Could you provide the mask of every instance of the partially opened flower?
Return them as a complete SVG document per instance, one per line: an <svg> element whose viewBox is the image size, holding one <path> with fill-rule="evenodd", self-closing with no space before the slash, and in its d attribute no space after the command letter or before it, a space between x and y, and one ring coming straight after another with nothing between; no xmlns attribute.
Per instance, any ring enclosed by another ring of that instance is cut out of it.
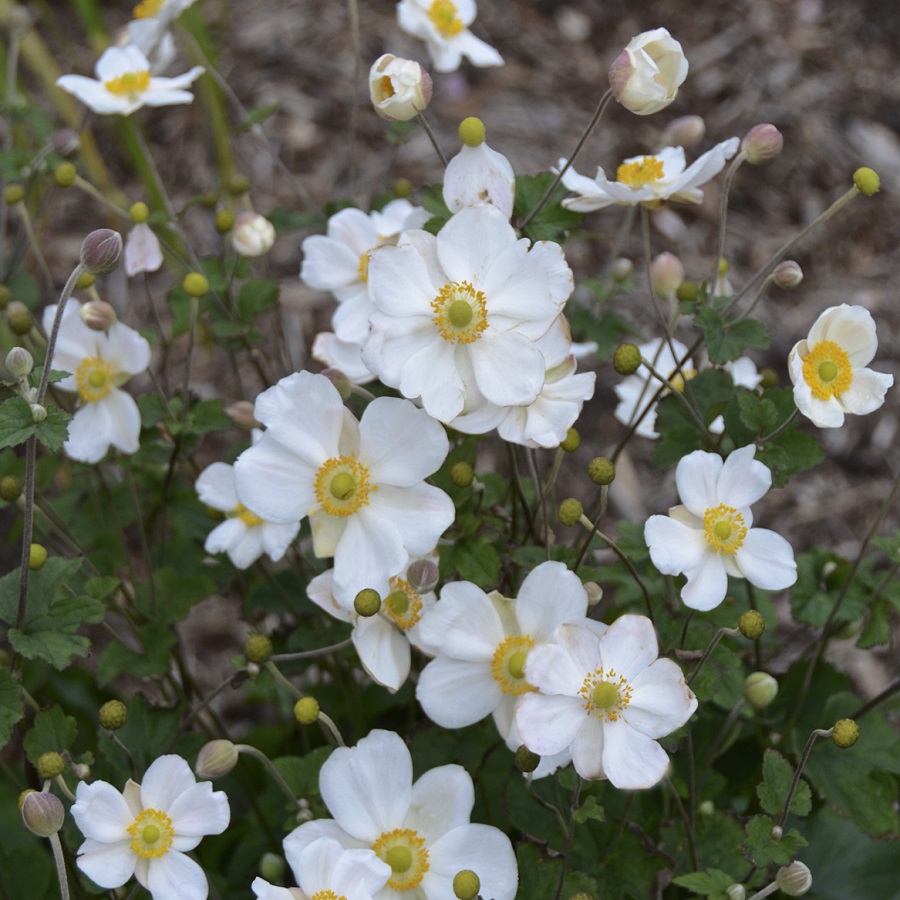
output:
<svg viewBox="0 0 900 900"><path fill-rule="evenodd" d="M480 895L493 900L514 900L518 884L517 864L509 839L496 827L469 823L474 801L474 787L470 775L459 765L445 765L429 770L413 783L412 758L403 740L393 732L374 730L353 748L336 748L321 768L319 783L321 797L335 819L305 822L284 839L286 854L298 855L323 836L337 839L344 847L370 849L393 870L386 886L375 895L375 900L451 900L454 896L452 882L458 871L473 870L481 881Z"/></svg>
<svg viewBox="0 0 900 900"><path fill-rule="evenodd" d="M753 444L733 451L724 462L718 454L696 451L682 458L676 468L676 482L683 505L670 508L668 516L654 515L646 521L644 533L653 563L664 575L684 574L687 579L680 596L687 607L706 611L718 606L726 596L728 576L744 578L757 587L771 591L785 589L796 582L797 570L791 545L782 537L769 529L754 528L750 506L764 495L771 485L771 470L754 458L756 448Z"/></svg>
<svg viewBox="0 0 900 900"><path fill-rule="evenodd" d="M511 165L505 156L489 147L484 139L484 126L478 119L470 118L461 123L460 130L463 146L458 154L450 160L445 171L442 191L444 200L451 212L455 213L466 207L481 204L493 204L509 219L512 215L515 195L515 176ZM471 122L478 123L473 129L465 127Z"/></svg>
<svg viewBox="0 0 900 900"><path fill-rule="evenodd" d="M687 167L684 151L681 147L666 147L654 154L628 158L618 167L615 181L608 181L601 166L595 179L579 174L570 168L562 178L563 184L577 195L563 200L563 206L579 212L598 210L614 204L628 205L641 203L653 207L666 200L695 204L702 202L703 193L700 187L720 172L726 163L738 150L740 140L735 137L718 144ZM560 170L566 164L564 159L559 162Z"/></svg>
<svg viewBox="0 0 900 900"><path fill-rule="evenodd" d="M516 723L525 746L542 756L570 749L575 770L585 779L607 779L618 788L635 789L652 787L663 778L670 759L657 740L685 724L697 707L697 700L686 684L679 666L668 658L658 659L658 643L652 622L644 616L626 615L616 620L601 636L584 624L568 623L559 626L551 642L535 648L529 655L525 675L536 690L524 696L516 710Z"/></svg>
<svg viewBox="0 0 900 900"><path fill-rule="evenodd" d="M679 42L673 38L664 27L639 34L633 38L612 65L609 72L610 85L617 102L638 115L650 115L663 109L675 99L678 89L685 79L688 71L688 63Z"/></svg>
<svg viewBox="0 0 900 900"><path fill-rule="evenodd" d="M141 784L129 780L121 793L105 781L78 784L72 816L86 839L78 851L77 865L90 879L102 888L119 888L133 876L157 900L170 900L176 896L185 900L204 900L209 893L205 872L186 854L199 844L203 836L222 833L229 824L230 812L227 797L223 791L213 791L210 782L197 783L188 763L180 756L168 755L157 758L147 770Z"/></svg>
<svg viewBox="0 0 900 900"><path fill-rule="evenodd" d="M250 210L246 210L239 213L235 219L231 236L232 244L236 252L241 256L253 258L263 255L269 251L275 243L276 235L275 228L269 220L260 214Z"/></svg>
<svg viewBox="0 0 900 900"><path fill-rule="evenodd" d="M191 103L194 95L187 89L205 70L198 66L181 76L170 78L151 75L150 64L146 56L134 44L124 47L109 47L98 60L95 69L96 79L75 75L66 75L57 80L58 86L75 96L96 113L104 115L115 114L128 115L144 106L162 106Z"/></svg>
<svg viewBox="0 0 900 900"><path fill-rule="evenodd" d="M789 355L789 373L794 386L794 400L798 409L819 427L838 427L843 424L845 414L868 414L883 405L886 391L893 383L893 376L872 371L866 366L874 357L878 345L874 320L865 307L842 304L824 311L813 325L807 338L794 346Z"/></svg>
<svg viewBox="0 0 900 900"><path fill-rule="evenodd" d="M234 465L238 500L268 522L292 524L309 515L315 556L334 557L335 594L340 602L351 602L359 590L372 587L382 595L388 593L389 579L403 569L411 555L428 554L456 515L453 503L445 493L423 481L440 467L450 448L443 427L407 400L383 397L370 402L359 423L344 406L336 388L325 376L302 372L286 377L256 398L255 417L267 427L258 443L242 453Z"/></svg>
<svg viewBox="0 0 900 900"><path fill-rule="evenodd" d="M132 276L144 272L155 272L162 266L163 257L159 240L148 224L141 222L132 227L125 239L124 252L125 269L128 276Z"/></svg>
<svg viewBox="0 0 900 900"><path fill-rule="evenodd" d="M69 299L64 310L50 367L72 373L57 383L57 388L79 394L79 407L69 425L69 432L64 448L69 458L92 464L102 459L111 445L124 453L134 453L138 450L141 425L140 414L135 400L119 388L132 376L144 371L150 363L151 349L147 340L123 323L117 321L105 331L92 330L80 317L81 308L77 301ZM49 332L57 308L53 306L45 309L43 318L44 328Z"/></svg>
<svg viewBox="0 0 900 900"><path fill-rule="evenodd" d="M384 54L375 61L370 70L369 76L370 98L377 114L384 119L391 121L407 121L414 118L426 108L431 98L433 86L431 77L418 62L397 57L392 54Z"/></svg>
<svg viewBox="0 0 900 900"><path fill-rule="evenodd" d="M456 70L465 56L475 66L498 66L503 64L503 59L495 49L473 35L468 28L476 18L477 12L475 0L400 0L397 7L398 21L401 29L425 42L435 68L439 72L448 72Z"/></svg>

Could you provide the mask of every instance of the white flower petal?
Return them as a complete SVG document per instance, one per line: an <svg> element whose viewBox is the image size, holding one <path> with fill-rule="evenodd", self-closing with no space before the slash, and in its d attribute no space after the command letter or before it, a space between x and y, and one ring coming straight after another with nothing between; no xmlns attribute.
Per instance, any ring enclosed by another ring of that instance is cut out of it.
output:
<svg viewBox="0 0 900 900"><path fill-rule="evenodd" d="M588 720L581 697L528 693L521 698L515 710L515 723L523 742L531 751L543 756L560 753L570 746L578 733ZM539 648L535 648L529 656L534 656Z"/></svg>
<svg viewBox="0 0 900 900"><path fill-rule="evenodd" d="M682 588L681 597L683 602L690 608L703 611L707 611L716 607L724 600L727 590L727 574L721 558L716 553L708 553L697 567L683 572L687 577L687 584Z"/></svg>
<svg viewBox="0 0 900 900"><path fill-rule="evenodd" d="M429 867L421 886L427 898L450 898L454 896L452 885L453 879L459 871L466 869L476 872L480 881L479 895L494 900L514 900L518 886L518 870L512 846L505 834L496 827L474 823L461 826L450 831L429 847Z"/></svg>
<svg viewBox="0 0 900 900"><path fill-rule="evenodd" d="M537 641L547 641L558 625L585 616L588 608L588 596L580 578L561 562L547 561L537 566L527 575L518 592L516 604L516 613L523 631Z"/></svg>
<svg viewBox="0 0 900 900"><path fill-rule="evenodd" d="M662 574L675 575L696 568L710 549L702 531L688 526L672 516L653 515L646 521L644 529L644 537L649 549L651 559L654 565Z"/></svg>
<svg viewBox="0 0 900 900"><path fill-rule="evenodd" d="M195 482L195 489L201 502L205 505L224 512L234 510L238 503L237 495L235 491L233 466L222 462L215 462L203 470Z"/></svg>
<svg viewBox="0 0 900 900"><path fill-rule="evenodd" d="M94 883L103 888L117 888L126 883L133 875L138 857L131 849L131 838L128 834L124 840L113 843L89 838L81 845L76 862L78 866Z"/></svg>
<svg viewBox="0 0 900 900"><path fill-rule="evenodd" d="M893 375L878 373L866 368L856 368L853 373L853 380L847 391L840 395L839 401L846 412L859 415L867 414L874 411L882 406L885 400L885 394L894 382Z"/></svg>
<svg viewBox="0 0 900 900"><path fill-rule="evenodd" d="M771 470L762 462L755 460L756 446L751 444L733 451L724 462L718 479L717 490L718 500L726 505L740 509L751 505L764 496L771 486L772 481Z"/></svg>
<svg viewBox="0 0 900 900"><path fill-rule="evenodd" d="M185 854L171 850L163 856L152 860L148 872L148 877L145 886L154 898L176 897L180 900L206 900L208 893L208 883L202 868Z"/></svg>
<svg viewBox="0 0 900 900"><path fill-rule="evenodd" d="M464 661L440 655L428 663L421 673L416 690L416 696L426 714L434 722L444 728L459 728L474 724L493 712L502 698L502 691L492 676L489 661Z"/></svg>
<svg viewBox="0 0 900 900"><path fill-rule="evenodd" d="M448 832L461 826L468 826L475 799L473 782L467 771L458 765L445 765L431 769L423 774L413 785L412 800L404 824L421 834L430 848Z"/></svg>
<svg viewBox="0 0 900 900"><path fill-rule="evenodd" d="M171 754L158 757L146 771L141 782L141 799L143 808L153 808L168 813L174 802L180 795L196 786L196 779L188 763L180 756Z"/></svg>
<svg viewBox="0 0 900 900"><path fill-rule="evenodd" d="M707 509L719 504L717 485L724 464L722 459L718 454L697 450L682 458L676 467L676 483L679 496L684 506L692 513L702 518Z"/></svg>
<svg viewBox="0 0 900 900"><path fill-rule="evenodd" d="M616 674L630 682L658 657L658 642L653 624L647 617L638 615L623 615L616 620L600 640L600 652L603 668L615 670Z"/></svg>
<svg viewBox="0 0 900 900"><path fill-rule="evenodd" d="M606 776L615 787L622 789L639 789L651 787L659 782L664 776L669 763L669 757L657 742L634 729L623 720L617 722L604 724L603 768ZM573 763L577 759L573 749Z"/></svg>
<svg viewBox="0 0 900 900"><path fill-rule="evenodd" d="M744 577L757 587L766 590L782 590L794 584L797 578L797 569L791 545L784 537L770 530L759 528L754 528L749 530L743 544L736 553L736 561Z"/></svg>
<svg viewBox="0 0 900 900"><path fill-rule="evenodd" d="M404 634L384 617L377 615L370 618L359 618L352 635L352 642L366 671L372 679L392 692L396 692L405 682L409 674L411 658L409 642Z"/></svg>
<svg viewBox="0 0 900 900"><path fill-rule="evenodd" d="M86 838L105 844L110 844L124 840L131 841L126 829L135 818L122 794L107 782L99 781L89 784L81 780L76 788L76 802L71 809L71 813L78 827Z"/></svg>
<svg viewBox="0 0 900 900"><path fill-rule="evenodd" d="M630 702L622 716L631 727L651 738L658 738L668 734L685 724L697 707L697 700L686 684L683 673L676 663L663 657L654 661L631 681L632 693Z"/></svg>

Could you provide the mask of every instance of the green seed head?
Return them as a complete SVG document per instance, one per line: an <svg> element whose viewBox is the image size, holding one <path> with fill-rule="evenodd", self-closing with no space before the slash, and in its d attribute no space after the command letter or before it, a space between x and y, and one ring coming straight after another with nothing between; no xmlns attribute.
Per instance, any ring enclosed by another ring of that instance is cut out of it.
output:
<svg viewBox="0 0 900 900"><path fill-rule="evenodd" d="M381 605L381 599L379 594L375 589L367 588L358 592L354 600L354 607L357 614L365 618L373 616L379 612Z"/></svg>
<svg viewBox="0 0 900 900"><path fill-rule="evenodd" d="M122 701L116 700L109 700L100 707L99 714L99 721L101 726L110 731L116 730L124 726L127 720L127 706Z"/></svg>
<svg viewBox="0 0 900 900"><path fill-rule="evenodd" d="M835 744L842 749L846 749L854 745L858 739L860 734L860 728L855 720L848 718L844 718L835 723L832 738Z"/></svg>
<svg viewBox="0 0 900 900"><path fill-rule="evenodd" d="M257 633L249 635L246 640L244 648L245 657L251 662L261 664L265 662L272 656L273 650L273 646L269 637L263 634Z"/></svg>
<svg viewBox="0 0 900 900"><path fill-rule="evenodd" d="M575 498L568 498L561 503L559 509L559 519L562 524L570 527L576 525L583 514L583 507L580 501Z"/></svg>
<svg viewBox="0 0 900 900"><path fill-rule="evenodd" d="M872 169L867 167L861 167L854 172L853 179L855 186L866 196L872 196L880 190L880 179L876 172Z"/></svg>
<svg viewBox="0 0 900 900"><path fill-rule="evenodd" d="M14 502L18 499L22 492L23 485L20 479L13 475L8 475L0 479L0 498L7 502Z"/></svg>
<svg viewBox="0 0 900 900"><path fill-rule="evenodd" d="M138 224L146 222L149 217L149 209L146 203L139 201L133 204L130 208L129 213L133 223Z"/></svg>
<svg viewBox="0 0 900 900"><path fill-rule="evenodd" d="M221 209L216 213L215 220L215 227L218 232L224 234L231 230L234 224L235 219L235 215L231 210Z"/></svg>
<svg viewBox="0 0 900 900"><path fill-rule="evenodd" d="M459 900L475 900L478 896L480 889L480 880L475 872L467 869L468 870L462 870L455 875L453 881L453 889L455 897Z"/></svg>
<svg viewBox="0 0 900 900"><path fill-rule="evenodd" d="M590 461L588 468L588 473L591 480L595 485L604 486L611 484L615 478L616 472L615 466L613 462L607 458L603 457L596 457Z"/></svg>
<svg viewBox="0 0 900 900"><path fill-rule="evenodd" d="M744 637L751 640L755 640L761 637L765 630L766 625L764 616L759 612L755 610L749 610L741 616L739 623L739 630Z"/></svg>
<svg viewBox="0 0 900 900"><path fill-rule="evenodd" d="M458 462L451 467L450 474L451 480L457 487L467 487L471 485L474 478L474 473L473 468L468 462Z"/></svg>
<svg viewBox="0 0 900 900"><path fill-rule="evenodd" d="M76 167L70 162L61 162L55 169L53 175L54 180L57 186L61 188L69 188L74 183L77 173Z"/></svg>
<svg viewBox="0 0 900 900"><path fill-rule="evenodd" d="M293 709L295 718L298 723L302 725L310 725L316 722L319 716L320 709L318 701L313 697L304 697L296 702Z"/></svg>
<svg viewBox="0 0 900 900"><path fill-rule="evenodd" d="M43 780L47 780L55 778L65 770L66 764L61 754L54 751L49 751L44 753L38 758L36 767L40 778Z"/></svg>
<svg viewBox="0 0 900 900"><path fill-rule="evenodd" d="M14 301L9 303L6 309L7 319L10 329L16 334L21 335L25 335L30 333L33 327L33 316L24 304L18 301Z"/></svg>
<svg viewBox="0 0 900 900"><path fill-rule="evenodd" d="M676 298L681 302L692 302L696 300L699 294L699 287L695 281L686 280L681 282L676 291Z"/></svg>
<svg viewBox="0 0 900 900"><path fill-rule="evenodd" d="M5 202L9 205L13 205L22 201L24 197L24 189L19 183L11 183L4 189L4 196Z"/></svg>
<svg viewBox="0 0 900 900"><path fill-rule="evenodd" d="M478 117L468 117L462 121L459 127L459 136L464 145L471 147L478 147L484 142L486 132L484 124Z"/></svg>
<svg viewBox="0 0 900 900"><path fill-rule="evenodd" d="M48 556L46 548L42 544L32 543L29 549L29 570L36 571L41 569L46 562Z"/></svg>
<svg viewBox="0 0 900 900"><path fill-rule="evenodd" d="M623 343L617 348L614 354L613 361L613 365L616 372L621 375L626 376L634 374L641 365L641 354L639 349L634 343Z"/></svg>
<svg viewBox="0 0 900 900"><path fill-rule="evenodd" d="M560 447L564 452L575 452L580 446L581 440L579 432L574 427L570 427L567 432L565 439L561 442Z"/></svg>
<svg viewBox="0 0 900 900"><path fill-rule="evenodd" d="M183 279L182 286L186 293L190 296L198 298L204 296L209 290L209 283L207 278L202 274L195 272L190 272Z"/></svg>
<svg viewBox="0 0 900 900"><path fill-rule="evenodd" d="M527 774L532 772L539 766L541 757L530 750L523 744L518 747L515 754L515 763L518 770L523 773Z"/></svg>

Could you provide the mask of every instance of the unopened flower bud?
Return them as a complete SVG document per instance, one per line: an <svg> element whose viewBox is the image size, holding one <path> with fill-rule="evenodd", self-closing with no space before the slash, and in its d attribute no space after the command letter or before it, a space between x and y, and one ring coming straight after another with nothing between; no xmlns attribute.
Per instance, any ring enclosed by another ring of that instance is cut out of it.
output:
<svg viewBox="0 0 900 900"><path fill-rule="evenodd" d="M182 287L189 296L197 298L204 296L209 290L209 281L202 273L192 272L186 275L182 282Z"/></svg>
<svg viewBox="0 0 900 900"><path fill-rule="evenodd" d="M740 618L738 627L742 635L746 638L751 640L755 640L761 637L765 630L766 625L764 616L756 610L747 610Z"/></svg>
<svg viewBox="0 0 900 900"><path fill-rule="evenodd" d="M7 319L10 328L15 334L22 335L30 333L33 327L33 319L32 315L25 305L17 300L9 303L6 309Z"/></svg>
<svg viewBox="0 0 900 900"><path fill-rule="evenodd" d="M21 480L17 476L11 475L7 475L0 478L0 498L7 502L15 502L21 494L23 486Z"/></svg>
<svg viewBox="0 0 900 900"><path fill-rule="evenodd" d="M754 126L743 138L741 148L745 154L748 162L754 165L762 164L776 157L781 153L783 146L783 137L780 131L772 124L765 123Z"/></svg>
<svg viewBox="0 0 900 900"><path fill-rule="evenodd" d="M77 763L72 766L72 771L76 778L81 781L84 781L90 778L91 774L91 767L85 763Z"/></svg>
<svg viewBox="0 0 900 900"><path fill-rule="evenodd" d="M770 674L763 672L755 672L745 678L744 687L744 698L755 708L761 709L769 705L776 698L778 691L778 683Z"/></svg>
<svg viewBox="0 0 900 900"><path fill-rule="evenodd" d="M22 347L14 347L8 353L5 360L7 368L10 374L17 378L24 378L28 376L32 370L34 365L34 361L32 356L29 351Z"/></svg>
<svg viewBox="0 0 900 900"><path fill-rule="evenodd" d="M780 890L789 896L800 896L808 892L812 884L812 877L809 869L803 862L795 861L789 865L780 868L776 874L775 880Z"/></svg>
<svg viewBox="0 0 900 900"><path fill-rule="evenodd" d="M595 606L603 599L603 590L595 581L585 582L584 587L587 594L588 604L591 608Z"/></svg>
<svg viewBox="0 0 900 900"><path fill-rule="evenodd" d="M803 273L801 267L796 261L790 260L785 260L776 267L773 273L773 280L776 285L782 288L787 289L793 288L799 285L803 279Z"/></svg>
<svg viewBox="0 0 900 900"><path fill-rule="evenodd" d="M92 275L104 275L110 273L116 269L123 249L123 241L120 233L103 227L92 232L83 240L80 257L82 266Z"/></svg>
<svg viewBox="0 0 900 900"><path fill-rule="evenodd" d="M249 433L255 428L260 428L261 424L256 419L254 415L254 404L248 401L239 401L227 407L225 411L236 428L242 431Z"/></svg>
<svg viewBox="0 0 900 900"><path fill-rule="evenodd" d="M43 405L35 403L30 404L31 415L33 423L38 424L46 420L47 416L47 410Z"/></svg>
<svg viewBox="0 0 900 900"><path fill-rule="evenodd" d="M766 367L760 370L761 380L760 385L764 390L777 387L780 379L777 371L770 367Z"/></svg>
<svg viewBox="0 0 900 900"><path fill-rule="evenodd" d="M344 402L349 398L352 392L353 384L343 371L334 367L328 367L320 373L329 379L337 390L341 398Z"/></svg>
<svg viewBox="0 0 900 900"><path fill-rule="evenodd" d="M460 124L458 131L460 139L464 145L471 147L475 147L479 146L485 141L486 131L483 121L476 117L466 117Z"/></svg>
<svg viewBox="0 0 900 900"><path fill-rule="evenodd" d="M239 752L236 746L228 739L216 739L205 744L201 749L198 754L194 770L198 777L212 780L223 777L231 772L238 762Z"/></svg>
<svg viewBox="0 0 900 900"><path fill-rule="evenodd" d="M55 169L53 175L54 181L56 185L63 189L71 187L75 180L77 173L76 167L70 162L61 162Z"/></svg>
<svg viewBox="0 0 900 900"><path fill-rule="evenodd" d="M245 642L244 649L244 654L248 661L258 664L266 662L273 655L273 646L269 637L259 633L249 634Z"/></svg>
<svg viewBox="0 0 900 900"><path fill-rule="evenodd" d="M319 716L320 709L318 701L313 697L304 697L296 702L293 709L295 720L302 725L310 725L316 722Z"/></svg>
<svg viewBox="0 0 900 900"><path fill-rule="evenodd" d="M65 770L66 766L65 761L60 753L53 751L47 751L39 756L36 765L39 777L43 780L47 780L55 778Z"/></svg>
<svg viewBox="0 0 900 900"><path fill-rule="evenodd" d="M381 599L378 592L371 588L367 588L358 592L354 600L354 608L357 614L365 618L371 617L377 614L381 606Z"/></svg>
<svg viewBox="0 0 900 900"><path fill-rule="evenodd" d="M98 716L100 725L105 729L111 731L117 730L125 725L127 720L127 708L126 704L119 700L110 700L101 705Z"/></svg>
<svg viewBox="0 0 900 900"><path fill-rule="evenodd" d="M522 744L517 749L515 753L515 764L518 770L523 773L528 774L534 771L540 763L541 757Z"/></svg>
<svg viewBox="0 0 900 900"><path fill-rule="evenodd" d="M774 825L771 830L770 836L772 840L776 841L780 841L783 837L783 828L778 825Z"/></svg>
<svg viewBox="0 0 900 900"><path fill-rule="evenodd" d="M91 300L83 305L79 311L79 317L90 329L100 332L107 332L117 321L117 315L113 307L104 300Z"/></svg>
<svg viewBox="0 0 900 900"><path fill-rule="evenodd" d="M22 201L24 197L24 189L19 183L9 183L4 190L4 200L9 205L13 205Z"/></svg>
<svg viewBox="0 0 900 900"><path fill-rule="evenodd" d="M697 809L698 813L704 816L710 816L714 814L715 810L715 804L710 800L704 800L698 805Z"/></svg>
<svg viewBox="0 0 900 900"><path fill-rule="evenodd" d="M370 98L376 113L381 117L389 121L407 121L414 118L428 106L432 95L433 83L430 75L418 62L397 57L392 54L384 54L375 61L370 70L369 76Z"/></svg>
<svg viewBox="0 0 900 900"><path fill-rule="evenodd" d="M727 888L725 892L728 900L745 900L746 896L746 890L742 884L738 883L734 883Z"/></svg>
<svg viewBox="0 0 900 900"><path fill-rule="evenodd" d="M848 718L844 718L835 723L832 738L835 744L842 749L846 749L854 745L858 739L860 734L860 728L855 720Z"/></svg>
<svg viewBox="0 0 900 900"><path fill-rule="evenodd" d="M609 82L616 100L627 109L638 115L649 115L664 109L675 99L679 87L687 77L688 65L681 46L664 27L642 33L633 38L613 63L609 71Z"/></svg>
<svg viewBox="0 0 900 900"><path fill-rule="evenodd" d="M24 824L33 833L41 837L49 837L59 831L63 824L65 817L65 810L62 803L56 795L49 792L30 791L24 796L21 807L21 813Z"/></svg>
<svg viewBox="0 0 900 900"><path fill-rule="evenodd" d="M215 214L214 224L217 231L223 235L233 228L235 221L235 215L231 210L225 209L221 209Z"/></svg>
<svg viewBox="0 0 900 900"><path fill-rule="evenodd" d="M686 280L681 282L676 290L675 295L679 302L694 302L699 295L699 287L696 282L690 280Z"/></svg>
<svg viewBox="0 0 900 900"><path fill-rule="evenodd" d="M562 525L570 527L577 524L583 514L583 507L580 501L575 498L567 498L559 505L559 520Z"/></svg>
<svg viewBox="0 0 900 900"><path fill-rule="evenodd" d="M610 272L614 280L619 283L623 282L632 276L634 270L634 266L631 260L625 257L618 257L613 261Z"/></svg>
<svg viewBox="0 0 900 900"><path fill-rule="evenodd" d="M414 188L413 184L409 179L400 177L394 182L393 191L396 197L400 199L406 199L412 196Z"/></svg>
<svg viewBox="0 0 900 900"><path fill-rule="evenodd" d="M616 372L621 375L626 376L634 374L640 366L642 361L640 349L633 343L623 343L617 347L613 359L613 365Z"/></svg>
<svg viewBox="0 0 900 900"><path fill-rule="evenodd" d="M867 167L861 167L854 172L853 179L855 186L866 196L872 196L880 190L880 179L876 172L872 169Z"/></svg>
<svg viewBox="0 0 900 900"><path fill-rule="evenodd" d="M6 29L17 38L23 37L33 26L34 20L32 13L23 5L15 5L8 7L3 19L3 24Z"/></svg>
<svg viewBox="0 0 900 900"><path fill-rule="evenodd" d="M6 309L8 306L12 298L12 294L8 286L0 284L0 309Z"/></svg>
<svg viewBox="0 0 900 900"><path fill-rule="evenodd" d="M474 472L471 464L464 462L458 462L451 467L450 474L451 480L457 487L468 487L472 482L474 478Z"/></svg>
<svg viewBox="0 0 900 900"><path fill-rule="evenodd" d="M272 852L268 851L261 856L258 866L260 876L271 883L280 883L283 879L286 872L287 866L285 859L281 856Z"/></svg>
<svg viewBox="0 0 900 900"><path fill-rule="evenodd" d="M28 566L30 570L35 571L40 570L46 562L48 555L46 548L42 545L37 543L32 543L29 548L29 559Z"/></svg>
<svg viewBox="0 0 900 900"><path fill-rule="evenodd" d="M660 140L661 147L681 147L686 150L691 149L700 144L705 134L705 121L698 115L687 115L675 119L667 126Z"/></svg>
<svg viewBox="0 0 900 900"><path fill-rule="evenodd" d="M560 448L565 452L574 452L580 447L581 441L580 435L574 427L570 427L567 431L566 437L564 439L560 444Z"/></svg>
<svg viewBox="0 0 900 900"><path fill-rule="evenodd" d="M251 211L242 211L235 219L232 234L232 244L236 252L241 256L253 258L266 254L273 247L276 237L275 229L270 221L258 213Z"/></svg>
<svg viewBox="0 0 900 900"><path fill-rule="evenodd" d="M459 900L476 900L480 890L480 880L474 871L466 869L460 871L454 876L452 884L455 897Z"/></svg>
<svg viewBox="0 0 900 900"><path fill-rule="evenodd" d="M419 559L412 562L407 568L406 579L414 590L421 594L433 591L439 581L439 573L438 566L429 559Z"/></svg>
<svg viewBox="0 0 900 900"><path fill-rule="evenodd" d="M149 208L146 203L139 201L131 205L129 212L131 219L134 224L140 224L146 222L149 217Z"/></svg>
<svg viewBox="0 0 900 900"><path fill-rule="evenodd" d="M615 464L607 458L603 457L595 457L590 462L588 466L588 473L591 480L595 485L602 486L611 484L615 478L616 473Z"/></svg>
<svg viewBox="0 0 900 900"><path fill-rule="evenodd" d="M53 152L62 157L67 157L75 155L81 149L81 143L79 135L74 129L65 128L56 132L52 137L50 141L50 145Z"/></svg>
<svg viewBox="0 0 900 900"><path fill-rule="evenodd" d="M674 295L684 278L684 268L680 258L668 252L663 252L656 256L651 263L650 270L651 280L654 290L659 296L668 297Z"/></svg>

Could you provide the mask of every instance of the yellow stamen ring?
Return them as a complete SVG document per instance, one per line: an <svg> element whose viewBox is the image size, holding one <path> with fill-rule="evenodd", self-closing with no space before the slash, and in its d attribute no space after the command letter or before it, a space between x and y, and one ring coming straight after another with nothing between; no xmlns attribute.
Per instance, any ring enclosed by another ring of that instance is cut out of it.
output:
<svg viewBox="0 0 900 900"><path fill-rule="evenodd" d="M626 185L633 190L637 190L662 179L664 172L663 162L652 156L645 156L638 160L622 164L617 168L616 178L618 182Z"/></svg>
<svg viewBox="0 0 900 900"><path fill-rule="evenodd" d="M717 507L707 509L704 514L704 532L707 542L715 553L733 555L742 546L748 532L743 515L734 508L720 503Z"/></svg>
<svg viewBox="0 0 900 900"><path fill-rule="evenodd" d="M175 835L172 819L166 814L151 807L143 810L128 827L127 831L132 837L130 848L134 853L145 859L162 857L169 851Z"/></svg>
<svg viewBox="0 0 900 900"><path fill-rule="evenodd" d="M579 692L583 699L583 706L588 713L603 721L614 722L619 720L622 712L627 708L631 701L633 690L624 677L618 675L614 669L605 670L598 668L585 677Z"/></svg>
<svg viewBox="0 0 900 900"><path fill-rule="evenodd" d="M456 36L463 31L465 26L458 15L457 6L450 0L434 0L429 9L428 16L440 35L445 38Z"/></svg>
<svg viewBox="0 0 900 900"><path fill-rule="evenodd" d="M429 853L424 840L417 832L411 829L396 829L380 835L371 848L381 860L391 866L392 876L386 885L396 891L407 891L417 887L429 869Z"/></svg>
<svg viewBox="0 0 900 900"><path fill-rule="evenodd" d="M346 896L342 894L339 896L330 890L322 890L324 891L319 891L312 895L311 900L346 900Z"/></svg>
<svg viewBox="0 0 900 900"><path fill-rule="evenodd" d="M137 19L146 18L153 18L158 16L165 4L165 0L143 0L133 8L133 17Z"/></svg>
<svg viewBox="0 0 900 900"><path fill-rule="evenodd" d="M525 680L525 663L529 650L536 644L529 635L524 636L510 636L497 646L493 656L491 666L492 676L504 693L517 696L534 690L533 686Z"/></svg>
<svg viewBox="0 0 900 900"><path fill-rule="evenodd" d="M477 340L488 326L485 294L481 291L476 291L468 281L446 283L432 302L431 306L435 314L432 320L441 337L452 343L468 344Z"/></svg>
<svg viewBox="0 0 900 900"><path fill-rule="evenodd" d="M236 507L227 513L227 518L238 518L246 525L251 528L264 524L264 520L249 510L243 504L239 503Z"/></svg>
<svg viewBox="0 0 900 900"><path fill-rule="evenodd" d="M423 603L420 596L407 581L398 577L394 577L389 580L390 592L383 602L381 611L394 625L407 632L420 620L423 610Z"/></svg>
<svg viewBox="0 0 900 900"><path fill-rule="evenodd" d="M826 401L833 396L838 397L849 389L853 380L853 370L848 356L841 346L832 341L824 341L815 345L807 356L803 358L803 377L815 399Z"/></svg>
<svg viewBox="0 0 900 900"><path fill-rule="evenodd" d="M344 455L328 459L318 470L314 484L314 489L318 505L329 515L348 516L356 512L363 506L369 504L369 492L378 490L377 485L370 485L368 469L353 457Z"/></svg>
<svg viewBox="0 0 900 900"><path fill-rule="evenodd" d="M150 72L146 70L142 70L144 71L124 73L109 80L104 83L105 88L111 93L117 95L123 95L140 94L148 89L150 82Z"/></svg>
<svg viewBox="0 0 900 900"><path fill-rule="evenodd" d="M75 373L77 387L82 400L86 402L94 402L105 398L115 386L115 374L110 364L99 357L90 357L82 360Z"/></svg>

